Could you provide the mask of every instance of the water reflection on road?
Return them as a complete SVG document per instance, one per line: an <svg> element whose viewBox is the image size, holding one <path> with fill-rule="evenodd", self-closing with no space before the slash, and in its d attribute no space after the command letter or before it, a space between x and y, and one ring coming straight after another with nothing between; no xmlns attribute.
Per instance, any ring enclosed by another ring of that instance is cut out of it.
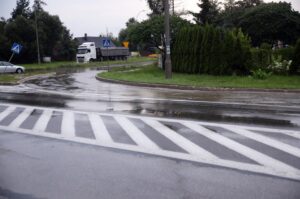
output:
<svg viewBox="0 0 300 199"><path fill-rule="evenodd" d="M99 71L96 69L84 69L86 70L60 71L55 75L47 78L41 78L29 81L25 84L26 92L11 92L1 93L1 101L12 101L20 103L69 108L72 109L90 111L97 111L101 112L106 111L122 113L139 114L154 116L185 118L209 121L241 123L251 125L264 125L300 128L300 93L253 92L231 91L188 91L152 88L146 88L130 86L100 82L94 78Z"/></svg>

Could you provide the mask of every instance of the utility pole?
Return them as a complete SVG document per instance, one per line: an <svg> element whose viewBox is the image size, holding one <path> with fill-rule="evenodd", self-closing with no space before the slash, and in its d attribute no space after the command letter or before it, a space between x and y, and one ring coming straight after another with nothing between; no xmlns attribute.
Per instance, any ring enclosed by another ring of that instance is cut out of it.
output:
<svg viewBox="0 0 300 199"><path fill-rule="evenodd" d="M35 9L34 14L35 12L35 22L36 36L37 50L38 65L39 64L41 64L40 56L39 41L38 29L37 20L37 4L34 9Z"/></svg>
<svg viewBox="0 0 300 199"><path fill-rule="evenodd" d="M170 25L169 0L164 0L165 19L165 54L165 78L167 79L171 79L172 77L172 68L171 57L170 40Z"/></svg>
<svg viewBox="0 0 300 199"><path fill-rule="evenodd" d="M171 9L170 9L172 12L173 17L175 14L175 0L170 0L171 4Z"/></svg>

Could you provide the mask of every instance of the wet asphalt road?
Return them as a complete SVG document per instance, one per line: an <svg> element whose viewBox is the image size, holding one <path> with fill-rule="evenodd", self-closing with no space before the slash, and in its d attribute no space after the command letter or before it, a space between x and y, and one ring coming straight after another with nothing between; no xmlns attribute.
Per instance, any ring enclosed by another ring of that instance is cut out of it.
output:
<svg viewBox="0 0 300 199"><path fill-rule="evenodd" d="M197 164L135 153L72 143L25 135L1 131L0 148L0 199L21 199L104 199L229 199L298 199L300 194L300 182L261 175L254 175L250 173L224 169L201 164Z"/></svg>
<svg viewBox="0 0 300 199"><path fill-rule="evenodd" d="M292 180L211 166L206 164L196 163L126 151L59 140L15 133L0 129L0 198L19 198L23 199L52 198L163 198L179 199L194 198L233 198L268 198L272 199L281 198L299 198L300 182ZM206 121L220 123L241 124L250 126L300 130L300 93L274 93L252 92L183 91L175 90L136 87L105 83L96 81L94 77L98 70L87 70L67 72L62 71L52 77L33 80L17 87L0 87L0 103L19 104L80 111L132 115L154 116L163 118L190 119L197 121ZM62 116L54 112L55 117L52 125L46 126L55 134L60 133L57 129L57 123L62 120ZM111 119L103 117L104 122L112 126ZM76 115L78 121L84 121L84 115ZM75 129L79 129L84 125L80 123L75 123ZM233 139L246 144L247 140L240 140L234 135ZM9 125L9 117L0 125ZM21 127L31 129L30 122ZM81 135L92 138L92 134L86 133ZM295 146L299 148L299 141L295 141ZM280 155L278 159L284 159L284 155ZM181 131L185 136L189 132ZM269 147L270 153L274 150ZM180 127L170 126L175 129ZM258 147L256 142L254 148ZM113 139L118 140L119 136Z"/></svg>
<svg viewBox="0 0 300 199"><path fill-rule="evenodd" d="M39 79L30 81L16 89L16 88L7 89L7 87L0 87L1 96L0 101L5 102L38 105L49 107L59 107L75 110L109 112L146 115L150 116L184 118L207 121L267 126L273 126L285 128L300 128L300 93L293 93L234 91L188 91L152 88L145 88L100 82L93 77L100 71L87 69L87 70L68 72L63 71L52 77Z"/></svg>

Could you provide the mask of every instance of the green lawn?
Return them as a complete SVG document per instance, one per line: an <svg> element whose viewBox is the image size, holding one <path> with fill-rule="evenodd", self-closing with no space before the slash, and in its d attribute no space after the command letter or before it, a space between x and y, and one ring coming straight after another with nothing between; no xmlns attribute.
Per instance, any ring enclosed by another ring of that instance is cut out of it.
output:
<svg viewBox="0 0 300 199"><path fill-rule="evenodd" d="M222 76L200 75L193 75L185 74L173 73L173 78L169 80L164 78L164 71L163 71L155 66L151 66L139 69L134 69L130 68L130 71L125 72L124 69L115 69L110 72L101 73L97 76L101 77L118 80L122 80L135 82L154 83L165 84L184 85L197 87L224 88L249 88L272 89L300 89L300 76L280 76L274 75L264 80L255 79L249 76Z"/></svg>
<svg viewBox="0 0 300 199"><path fill-rule="evenodd" d="M19 64L26 68L25 74L20 75L16 74L0 74L0 84L15 83L16 83L20 80L26 77L39 74L43 74L49 72L55 71L56 69L63 68L71 68L86 67L101 66L105 66L109 63L107 61L101 62L95 62L83 64L78 64L74 61L68 61L64 62L54 62L50 63L34 64ZM143 62L148 61L155 61L156 59L145 57L132 57L125 61L110 61L110 65L115 64L126 64Z"/></svg>
<svg viewBox="0 0 300 199"><path fill-rule="evenodd" d="M0 77L0 83L14 83L18 81L20 76L16 75L8 74L1 74Z"/></svg>
<svg viewBox="0 0 300 199"><path fill-rule="evenodd" d="M68 68L73 67L71 68L80 67L88 67L101 66L105 66L109 63L107 61L99 62L94 62L88 63L82 64L84 63L79 64L74 61L66 61L64 62L56 62L48 63L36 64L38 63L32 64L23 64L27 71L40 70L50 70L60 68ZM155 61L156 59L145 57L132 57L125 61L120 60L114 61L110 61L109 64L125 64L138 62L151 61Z"/></svg>

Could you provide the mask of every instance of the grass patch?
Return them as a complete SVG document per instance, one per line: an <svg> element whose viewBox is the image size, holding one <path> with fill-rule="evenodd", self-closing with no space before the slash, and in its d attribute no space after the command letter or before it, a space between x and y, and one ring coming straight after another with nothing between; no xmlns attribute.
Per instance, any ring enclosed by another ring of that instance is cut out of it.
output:
<svg viewBox="0 0 300 199"><path fill-rule="evenodd" d="M33 76L36 75L40 75L48 73L49 72L36 71L32 71L34 72L29 72L22 74L0 74L0 85L3 84L15 84L19 81L27 77Z"/></svg>
<svg viewBox="0 0 300 199"><path fill-rule="evenodd" d="M23 65L26 69L26 71L45 70L52 70L62 68L77 68L82 67L80 68L92 67L101 66L105 66L109 63L107 61L99 62L94 62L88 63L82 64L84 63L79 64L74 61L66 61L64 62L54 62L50 63L34 64L23 64L22 67ZM125 61L121 60L114 61L110 61L109 64L128 64L138 62L153 61L157 60L156 59L145 57L130 57L129 59Z"/></svg>
<svg viewBox="0 0 300 199"><path fill-rule="evenodd" d="M133 70L130 67L128 70L132 70L126 72L118 70L113 70L109 72L99 73L98 76L100 77L118 80L122 80L134 82L153 83L165 84L180 85L199 87L220 88L248 88L271 89L300 89L300 76L279 76L275 75L271 76L266 79L262 80L258 80L251 77L245 76L222 76L200 75L194 75L177 73L173 73L173 78L167 80L164 76L164 71L163 71L155 66L148 66L137 70Z"/></svg>
<svg viewBox="0 0 300 199"><path fill-rule="evenodd" d="M0 83L6 83L8 84L17 82L19 79L20 78L16 75L8 74L1 74L0 77Z"/></svg>

